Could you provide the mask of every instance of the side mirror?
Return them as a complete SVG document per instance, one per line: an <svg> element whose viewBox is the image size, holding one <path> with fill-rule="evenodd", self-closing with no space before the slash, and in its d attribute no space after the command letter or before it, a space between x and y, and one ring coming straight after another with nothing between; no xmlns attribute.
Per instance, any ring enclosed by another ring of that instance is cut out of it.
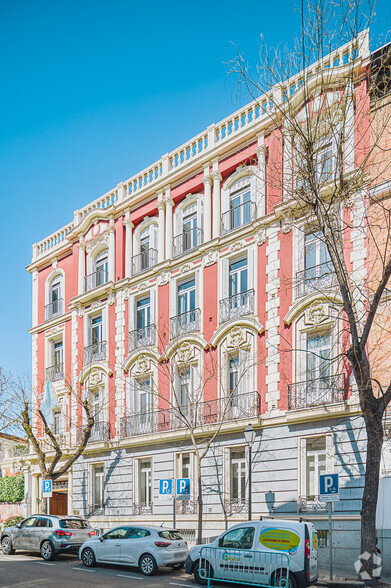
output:
<svg viewBox="0 0 391 588"><path fill-rule="evenodd" d="M21 527L21 523L17 523L15 526L16 528L20 529Z"/></svg>
<svg viewBox="0 0 391 588"><path fill-rule="evenodd" d="M100 543L101 542L102 542L104 538L102 537L104 536L99 536Z"/></svg>

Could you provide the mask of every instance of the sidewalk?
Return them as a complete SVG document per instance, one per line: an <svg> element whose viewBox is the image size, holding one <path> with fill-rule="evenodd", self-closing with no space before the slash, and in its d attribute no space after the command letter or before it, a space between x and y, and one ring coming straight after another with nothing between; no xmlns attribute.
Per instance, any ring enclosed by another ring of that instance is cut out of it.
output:
<svg viewBox="0 0 391 588"><path fill-rule="evenodd" d="M357 574L353 571L350 573L340 569L334 567L333 575L333 579L334 580L330 581L328 568L323 568L319 568L319 579L317 584L321 586L329 586L334 588L338 588L340 586L346 588L361 588L365 584L357 579ZM380 580L380 584L383 584L388 587L391 586L391 577L382 577Z"/></svg>

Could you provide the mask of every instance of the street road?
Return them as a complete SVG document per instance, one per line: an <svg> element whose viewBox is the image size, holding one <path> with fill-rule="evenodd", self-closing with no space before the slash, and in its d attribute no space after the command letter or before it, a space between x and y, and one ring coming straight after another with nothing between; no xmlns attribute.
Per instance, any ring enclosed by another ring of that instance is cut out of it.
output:
<svg viewBox="0 0 391 588"><path fill-rule="evenodd" d="M44 562L40 556L21 551L12 556L6 556L0 552L0 586L16 588L80 588L86 586L116 587L139 588L170 588L183 587L188 588L197 586L192 577L184 573L184 571L170 568L159 568L157 575L150 578L142 575L136 567L100 565L91 569L86 569L76 556L68 555L62 555L56 560L52 562Z"/></svg>

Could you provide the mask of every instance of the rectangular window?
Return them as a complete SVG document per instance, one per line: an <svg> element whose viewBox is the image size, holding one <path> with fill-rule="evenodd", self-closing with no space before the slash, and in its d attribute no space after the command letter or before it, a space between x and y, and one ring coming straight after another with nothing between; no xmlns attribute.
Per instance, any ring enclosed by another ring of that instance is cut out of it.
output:
<svg viewBox="0 0 391 588"><path fill-rule="evenodd" d="M91 320L91 330L90 334L91 338L91 344L94 345L98 345L102 340L102 317L100 314L99 316L93 317Z"/></svg>
<svg viewBox="0 0 391 588"><path fill-rule="evenodd" d="M93 503L92 505L94 510L99 510L103 508L104 504L104 465L94 465L92 469L92 497Z"/></svg>
<svg viewBox="0 0 391 588"><path fill-rule="evenodd" d="M233 229L249 223L251 219L250 191L248 187L245 190L231 194L230 199L230 211L231 229Z"/></svg>
<svg viewBox="0 0 391 588"><path fill-rule="evenodd" d="M138 464L139 466L139 501L142 505L149 506L151 505L152 489L152 475L151 460L147 459L145 460L139 460Z"/></svg>
<svg viewBox="0 0 391 588"><path fill-rule="evenodd" d="M317 499L319 495L319 476L326 474L326 437L321 437L323 438L306 439L306 499L309 501L313 501Z"/></svg>
<svg viewBox="0 0 391 588"><path fill-rule="evenodd" d="M185 370L179 372L179 376L180 384L178 402L181 411L184 416L189 416L189 410L190 398L192 398L192 375L190 367Z"/></svg>
<svg viewBox="0 0 391 588"><path fill-rule="evenodd" d="M306 373L307 405L323 403L330 400L331 388L331 333L316 336L312 335L307 335Z"/></svg>
<svg viewBox="0 0 391 588"><path fill-rule="evenodd" d="M186 251L193 248L197 246L197 204L192 205L187 207L183 214L183 237L182 250Z"/></svg>
<svg viewBox="0 0 391 588"><path fill-rule="evenodd" d="M245 502L246 492L246 469L245 448L236 448L230 450L230 501L239 504Z"/></svg>
<svg viewBox="0 0 391 588"><path fill-rule="evenodd" d="M96 287L106 283L108 280L108 252L109 251L105 250L99 253L95 259L96 283L95 285Z"/></svg>
<svg viewBox="0 0 391 588"><path fill-rule="evenodd" d="M330 137L323 137L321 141L319 141L320 148L318 150L316 154L317 177L318 181L322 184L331 181L332 177L333 169L333 152Z"/></svg>
<svg viewBox="0 0 391 588"><path fill-rule="evenodd" d="M228 392L231 406L237 406L238 402L238 398L239 390L238 391L239 384L239 356L235 355L228 358Z"/></svg>
<svg viewBox="0 0 391 588"><path fill-rule="evenodd" d="M61 431L61 416L60 412L56 411L54 412L53 413L53 434L55 435L59 435Z"/></svg>
<svg viewBox="0 0 391 588"><path fill-rule="evenodd" d="M142 329L150 325L150 309L151 311L150 296L144 298L137 301L136 304L136 329Z"/></svg>
<svg viewBox="0 0 391 588"><path fill-rule="evenodd" d="M236 304L240 305L241 296L236 296L241 293L246 292L248 288L248 276L247 257L238 261L231 262L229 265L229 297L237 297Z"/></svg>
<svg viewBox="0 0 391 588"><path fill-rule="evenodd" d="M61 366L63 362L63 345L62 341L59 341L54 343L53 350L53 365L56 366Z"/></svg>
<svg viewBox="0 0 391 588"><path fill-rule="evenodd" d="M178 315L186 313L195 309L196 298L195 296L196 292L195 285L195 278L179 285L178 288Z"/></svg>
<svg viewBox="0 0 391 588"><path fill-rule="evenodd" d="M151 380L149 377L144 379L136 381L136 389L138 408L140 423L142 430L146 432L150 431L152 417L151 412L152 408L151 387Z"/></svg>
<svg viewBox="0 0 391 588"><path fill-rule="evenodd" d="M56 305L61 297L60 289L61 287L60 280L59 278L52 281L50 292L50 302L53 303L53 314L57 313L57 309ZM55 309L56 306L56 311Z"/></svg>
<svg viewBox="0 0 391 588"><path fill-rule="evenodd" d="M321 232L316 232L305 235L305 263L306 277L310 278L313 273L313 277L318 277L319 269L317 274L314 270L319 266L323 266L323 263L330 267L331 261L330 256L325 242L321 238Z"/></svg>

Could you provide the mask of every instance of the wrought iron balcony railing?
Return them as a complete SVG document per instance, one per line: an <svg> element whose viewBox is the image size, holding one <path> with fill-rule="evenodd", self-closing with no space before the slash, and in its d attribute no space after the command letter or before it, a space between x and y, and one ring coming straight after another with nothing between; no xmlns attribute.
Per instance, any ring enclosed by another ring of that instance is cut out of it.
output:
<svg viewBox="0 0 391 588"><path fill-rule="evenodd" d="M248 511L248 501L244 498L232 498L224 500L224 509L226 514L239 514L244 513Z"/></svg>
<svg viewBox="0 0 391 588"><path fill-rule="evenodd" d="M60 380L64 378L64 369L63 371L64 366L63 363L59 363L52 366L47 367L46 370L46 379L51 382Z"/></svg>
<svg viewBox="0 0 391 588"><path fill-rule="evenodd" d="M145 515L152 515L153 513L153 503L140 502L138 503L133 503L133 514L134 516Z"/></svg>
<svg viewBox="0 0 391 588"><path fill-rule="evenodd" d="M174 257L181 255L187 252L196 248L203 243L203 232L201 228L195 227L173 238L173 253Z"/></svg>
<svg viewBox="0 0 391 588"><path fill-rule="evenodd" d="M29 453L29 445L27 444L20 444L13 447L11 452L13 457L17 457L30 454Z"/></svg>
<svg viewBox="0 0 391 588"><path fill-rule="evenodd" d="M47 321L63 314L64 302L62 298L59 299L54 301L44 306L44 320Z"/></svg>
<svg viewBox="0 0 391 588"><path fill-rule="evenodd" d="M106 351L107 345L106 341L99 341L91 345L84 347L84 364L87 365L93 362L105 360L106 358Z"/></svg>
<svg viewBox="0 0 391 588"><path fill-rule="evenodd" d="M109 423L105 422L95 422L92 428L91 435L87 443L104 442L108 442L110 435L110 428ZM77 443L80 444L83 438L85 426L78 426L77 429Z"/></svg>
<svg viewBox="0 0 391 588"><path fill-rule="evenodd" d="M183 500L181 501L176 501L176 513L180 515L190 515L197 514L198 510L198 502L195 500Z"/></svg>
<svg viewBox="0 0 391 588"><path fill-rule="evenodd" d="M157 249L150 248L132 257L132 271L133 275L135 275L151 268L157 263Z"/></svg>
<svg viewBox="0 0 391 588"><path fill-rule="evenodd" d="M302 409L317 406L342 402L346 399L346 383L345 374L337 374L315 379L308 378L306 381L295 383L288 385L288 410Z"/></svg>
<svg viewBox="0 0 391 588"><path fill-rule="evenodd" d="M249 314L254 313L254 290L250 289L228 297L220 301L220 322L225 322L232 319Z"/></svg>
<svg viewBox="0 0 391 588"><path fill-rule="evenodd" d="M260 397L257 391L249 393L234 395L229 398L223 398L190 404L180 410L173 408L152 410L131 414L121 420L120 433L122 437L132 437L147 434L162 433L187 428L189 421L193 427L197 427L231 421L242 420L257 416L260 412Z"/></svg>
<svg viewBox="0 0 391 588"><path fill-rule="evenodd" d="M198 332L200 329L200 309L197 308L170 318L170 325L171 337L174 338L180 335L187 333Z"/></svg>
<svg viewBox="0 0 391 588"><path fill-rule="evenodd" d="M222 214L222 220L221 218L222 228L222 233L223 235L233 231L254 221L256 217L256 206L254 202L249 201L243 203L236 207L232 208L226 212Z"/></svg>
<svg viewBox="0 0 391 588"><path fill-rule="evenodd" d="M108 271L104 269L98 269L98 270L86 276L85 277L85 293L100 286L108 282Z"/></svg>
<svg viewBox="0 0 391 588"><path fill-rule="evenodd" d="M337 285L337 278L331 261L329 261L298 272L297 271L296 278L297 295L298 297L317 292L327 290Z"/></svg>
<svg viewBox="0 0 391 588"><path fill-rule="evenodd" d="M102 504L88 505L87 514L86 516L93 516L93 515L97 516L104 515L105 513L105 505L104 503Z"/></svg>
<svg viewBox="0 0 391 588"><path fill-rule="evenodd" d="M129 332L129 353L135 349L152 346L155 344L156 333L156 329L155 325L151 324L137 329Z"/></svg>

